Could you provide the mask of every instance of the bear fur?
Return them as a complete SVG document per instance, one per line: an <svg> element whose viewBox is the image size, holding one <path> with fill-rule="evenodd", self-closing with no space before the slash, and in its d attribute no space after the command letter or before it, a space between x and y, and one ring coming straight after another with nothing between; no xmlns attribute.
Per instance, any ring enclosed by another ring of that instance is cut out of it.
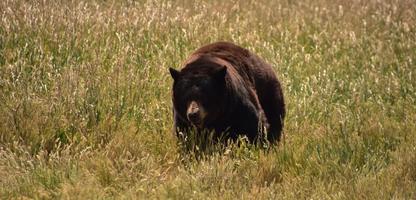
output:
<svg viewBox="0 0 416 200"><path fill-rule="evenodd" d="M184 62L183 67L180 71L170 68L170 72L173 79L172 96L174 124L177 135L186 134L192 130L201 133L205 130L212 132L216 138L222 137L226 139L236 139L240 136L246 136L250 142L254 142L267 133L266 139L272 143L280 140L285 114L285 105L281 86L271 66L256 55L245 49L229 42L217 42L202 47L197 50Z"/></svg>

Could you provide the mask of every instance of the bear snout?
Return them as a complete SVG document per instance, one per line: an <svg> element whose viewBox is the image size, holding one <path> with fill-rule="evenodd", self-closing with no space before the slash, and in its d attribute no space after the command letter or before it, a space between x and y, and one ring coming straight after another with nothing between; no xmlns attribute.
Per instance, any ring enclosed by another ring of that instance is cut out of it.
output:
<svg viewBox="0 0 416 200"><path fill-rule="evenodd" d="M187 117L190 122L194 125L199 127L202 126L202 123L204 119L205 115L204 110L196 101L192 101L189 105L187 111Z"/></svg>

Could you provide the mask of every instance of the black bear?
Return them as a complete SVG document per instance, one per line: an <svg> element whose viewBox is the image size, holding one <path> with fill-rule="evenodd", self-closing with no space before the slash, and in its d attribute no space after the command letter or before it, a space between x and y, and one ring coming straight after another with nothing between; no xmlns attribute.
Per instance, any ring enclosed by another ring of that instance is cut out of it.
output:
<svg viewBox="0 0 416 200"><path fill-rule="evenodd" d="M170 68L170 73L174 81L172 91L173 113L176 133L180 135L192 130L198 132L207 130L215 134L215 137L223 136L227 139L236 139L240 136L246 136L251 143L255 141L267 133L266 139L272 143L280 140L285 114L285 106L281 86L271 66L256 55L245 49L229 42L217 42L202 47L197 50L184 62L183 67L180 71Z"/></svg>

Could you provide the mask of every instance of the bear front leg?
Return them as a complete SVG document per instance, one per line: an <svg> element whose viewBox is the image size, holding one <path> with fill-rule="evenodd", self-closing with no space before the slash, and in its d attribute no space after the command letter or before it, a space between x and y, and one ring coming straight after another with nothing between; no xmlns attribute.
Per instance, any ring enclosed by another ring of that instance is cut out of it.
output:
<svg viewBox="0 0 416 200"><path fill-rule="evenodd" d="M261 118L260 114L255 108L253 105L249 104L236 109L235 117L232 121L232 127L230 131L233 139L237 139L239 135L246 135L250 142L255 142L255 141L260 135L262 131L261 130Z"/></svg>
<svg viewBox="0 0 416 200"><path fill-rule="evenodd" d="M174 112L174 127L176 135L179 138L184 137L186 133L190 128L189 123L188 123L180 118L177 114L178 113Z"/></svg>

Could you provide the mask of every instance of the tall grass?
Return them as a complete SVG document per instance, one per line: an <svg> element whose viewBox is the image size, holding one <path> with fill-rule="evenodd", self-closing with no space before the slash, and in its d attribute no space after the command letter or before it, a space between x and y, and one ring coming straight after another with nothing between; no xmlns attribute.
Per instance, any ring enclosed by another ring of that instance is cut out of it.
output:
<svg viewBox="0 0 416 200"><path fill-rule="evenodd" d="M416 4L413 0L291 1L276 0L222 1L168 1L160 0L138 1L42 1L2 0L0 7L0 199L18 198L101 199L107 198L240 199L416 199ZM201 160L184 156L172 130L173 126L170 95L172 81L167 67L179 67L186 56L202 45L219 40L233 41L253 51L272 64L283 85L287 109L283 141L269 152L251 145L232 145Z"/></svg>

